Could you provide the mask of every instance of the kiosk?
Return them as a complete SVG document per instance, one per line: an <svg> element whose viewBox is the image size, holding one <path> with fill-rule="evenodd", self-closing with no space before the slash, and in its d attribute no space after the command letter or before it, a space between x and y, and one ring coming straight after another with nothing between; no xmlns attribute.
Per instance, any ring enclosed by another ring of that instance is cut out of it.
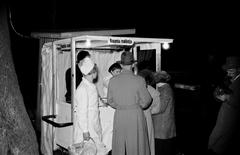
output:
<svg viewBox="0 0 240 155"><path fill-rule="evenodd" d="M72 144L73 122L73 109L75 102L73 99L75 95L76 88L75 87L75 65L77 53L82 50L87 50L91 55L91 57L98 66L98 80L96 84L101 97L103 94L103 78L109 75L108 70L110 65L119 60L123 49L130 48L135 60L139 60L139 53L142 51L148 52L153 52L155 61L155 71L161 71L161 49L164 45L172 43L173 39L146 38L128 37L104 36L82 35L80 36L70 37L66 39L57 40L45 43L41 48L41 62L40 66L41 70L40 87L40 94L41 114L42 118L41 125L41 150L43 154L51 154L59 147L66 148ZM64 96L66 91L65 80L65 72L70 66L71 68L72 100L71 104L67 103ZM139 61L144 61L144 56ZM137 75L137 69L135 73Z"/></svg>

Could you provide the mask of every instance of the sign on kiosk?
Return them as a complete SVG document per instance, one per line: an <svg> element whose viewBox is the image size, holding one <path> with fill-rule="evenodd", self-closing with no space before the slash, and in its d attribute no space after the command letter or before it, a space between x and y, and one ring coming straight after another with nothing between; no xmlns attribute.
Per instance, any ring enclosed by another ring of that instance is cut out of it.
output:
<svg viewBox="0 0 240 155"><path fill-rule="evenodd" d="M122 39L123 38L119 38L113 37L115 38L109 38L108 42L109 44L120 45L128 45L129 46L133 45L134 41L130 39L126 38Z"/></svg>

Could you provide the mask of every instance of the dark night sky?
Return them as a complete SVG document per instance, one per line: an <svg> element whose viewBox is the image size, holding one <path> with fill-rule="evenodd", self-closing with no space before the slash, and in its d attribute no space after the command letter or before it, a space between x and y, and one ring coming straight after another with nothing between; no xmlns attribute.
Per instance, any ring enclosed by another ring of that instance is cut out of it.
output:
<svg viewBox="0 0 240 155"><path fill-rule="evenodd" d="M238 43L236 39L238 36L237 10L225 4L221 5L219 3L195 3L157 2L148 1L135 3L128 1L121 1L103 2L72 0L65 1L49 0L26 0L24 1L11 1L11 21L16 31L24 36L30 36L30 32L47 32L52 31L56 32L88 30L95 29L107 29L136 28L137 37L173 38L174 42L170 51L163 53L163 66L165 70L179 71L198 72L198 74L202 74L199 70L204 71L206 64L208 54L216 55L219 57L232 54L236 54L236 48ZM37 88L38 56L38 44L37 40L24 38L16 34L10 26L12 42L12 50L21 89L26 102L31 103L34 97L36 100L36 93L28 95L29 92L36 92Z"/></svg>
<svg viewBox="0 0 240 155"><path fill-rule="evenodd" d="M18 32L28 35L33 31L78 31L88 29L107 29L130 28L136 28L137 35L141 37L149 37L174 38L178 47L178 52L185 53L185 52L196 53L205 51L208 52L224 52L229 48L228 43L235 43L232 38L237 36L236 31L238 27L237 20L238 11L234 9L234 3L230 7L226 4L214 3L193 3L187 2L183 3L171 2L157 2L151 1L134 3L129 1L116 1L108 2L102 1L98 2L92 1L68 0L69 1L46 0L37 0L35 1L25 0L25 2L19 1L11 4L12 20L13 24Z"/></svg>
<svg viewBox="0 0 240 155"><path fill-rule="evenodd" d="M202 58L205 59L208 54L223 56L232 54L236 54L237 40L238 35L237 10L232 5L217 3L213 3L174 2L157 2L151 1L134 3L129 1L121 1L103 2L71 0L66 1L48 0L36 0L38 1L25 0L25 4L22 1L11 3L12 22L16 31L24 35L29 36L31 32L48 31L62 32L65 31L76 31L96 29L108 29L131 28L135 28L138 37L174 38L174 42L172 46L172 52L168 52L169 57L166 66L181 67L176 69L185 69L194 70L193 66L202 67Z"/></svg>

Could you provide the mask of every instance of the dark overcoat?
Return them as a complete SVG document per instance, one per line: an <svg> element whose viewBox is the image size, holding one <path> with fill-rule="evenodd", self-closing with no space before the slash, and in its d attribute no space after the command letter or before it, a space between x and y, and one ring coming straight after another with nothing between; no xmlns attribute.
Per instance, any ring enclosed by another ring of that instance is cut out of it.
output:
<svg viewBox="0 0 240 155"><path fill-rule="evenodd" d="M128 155L150 155L149 142L148 144L147 126L145 117L142 109L146 108L150 104L152 99L146 87L146 82L142 77L135 75L130 71L124 69L120 74L110 79L108 90L108 102L112 107L116 109L114 117L113 133L112 146L112 155L125 155L125 153Z"/></svg>
<svg viewBox="0 0 240 155"><path fill-rule="evenodd" d="M210 136L209 141L209 148L220 154L231 154L230 152L239 152L235 154L238 154L240 151L239 147L240 141L240 127L239 129L240 121L240 117L239 119L240 113L240 77L237 77L230 86L230 90L231 89L233 93L230 95L230 99L227 101L222 103L215 126Z"/></svg>

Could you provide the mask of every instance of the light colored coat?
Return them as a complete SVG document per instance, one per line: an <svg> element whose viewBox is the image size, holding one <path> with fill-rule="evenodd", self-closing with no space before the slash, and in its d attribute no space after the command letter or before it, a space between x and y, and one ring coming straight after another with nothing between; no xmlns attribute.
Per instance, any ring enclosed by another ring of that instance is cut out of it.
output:
<svg viewBox="0 0 240 155"><path fill-rule="evenodd" d="M78 87L76 91L74 112L74 116L73 129L74 127L73 139L74 143L78 143L82 141L83 141L83 132L89 132L91 137L93 138L97 146L98 151L98 155L102 154L106 154L103 143L102 142L102 129L100 121L98 103L98 96L97 89L95 85L84 78L82 78L82 81Z"/></svg>
<svg viewBox="0 0 240 155"><path fill-rule="evenodd" d="M102 136L103 142L106 146L108 152L112 150L112 143L113 125L113 121L115 109L114 109L110 106L104 107L104 106L99 108L100 112L100 118L102 127L102 131L103 137ZM107 92L109 81L113 76L110 73L110 76L107 76L103 81L103 86L104 96L102 97L107 97Z"/></svg>
<svg viewBox="0 0 240 155"><path fill-rule="evenodd" d="M149 85L147 87L148 91L150 94L152 98L153 99L151 104L148 108L144 110L145 117L146 117L148 132L148 136L149 140L150 148L151 155L155 155L155 146L154 131L152 118L152 114L158 113L160 109L160 94L156 89Z"/></svg>
<svg viewBox="0 0 240 155"><path fill-rule="evenodd" d="M120 74L112 78L109 83L108 92L108 102L112 107L116 109L114 117L113 133L112 148L112 155L124 155L125 153L128 155L150 155L150 150L148 141L147 126L145 117L142 108L146 108L151 102L151 97L146 87L146 82L142 77L134 75L131 71L123 70Z"/></svg>

